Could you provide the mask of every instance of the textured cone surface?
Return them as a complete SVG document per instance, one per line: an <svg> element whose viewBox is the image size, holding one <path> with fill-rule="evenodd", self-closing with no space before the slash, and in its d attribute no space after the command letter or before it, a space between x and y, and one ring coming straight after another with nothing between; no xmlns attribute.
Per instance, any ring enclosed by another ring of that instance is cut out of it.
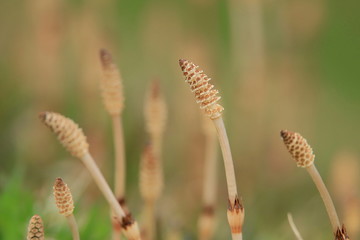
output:
<svg viewBox="0 0 360 240"><path fill-rule="evenodd" d="M155 81L154 81L151 86L147 97L145 103L145 110L146 128L149 133L157 134L161 134L164 130L167 116L167 111L165 102L161 93L160 90L159 82Z"/></svg>
<svg viewBox="0 0 360 240"><path fill-rule="evenodd" d="M152 145L147 145L143 153L140 165L140 192L143 198L148 201L155 201L159 196L162 190L163 184L162 172L160 166L159 161L156 157L153 152Z"/></svg>
<svg viewBox="0 0 360 240"><path fill-rule="evenodd" d="M111 54L107 50L103 49L100 52L100 59L102 64L103 74L101 82L101 91L104 104L106 109L110 115L116 115L121 114L124 106L124 99L122 82L121 77L119 71L117 67L113 62Z"/></svg>
<svg viewBox="0 0 360 240"><path fill-rule="evenodd" d="M312 165L314 161L315 157L315 156L312 149L305 139L299 133L287 131L288 130L282 130L281 132L281 136L283 140L286 147L295 161L296 161L298 167L308 167Z"/></svg>
<svg viewBox="0 0 360 240"><path fill-rule="evenodd" d="M232 234L237 234L242 233L242 228L244 220L245 212L244 214L244 209L237 196L234 203L230 203L229 201L229 206L227 212L227 216L228 220L231 230Z"/></svg>
<svg viewBox="0 0 360 240"><path fill-rule="evenodd" d="M200 108L205 110L205 112L211 119L215 119L220 117L222 112L224 108L220 105L216 103L222 98L218 95L218 90L214 89L214 85L210 84L209 81L211 80L198 66L191 62L187 60L182 59L178 61L185 77L185 82L189 83L191 91L194 92L196 98L196 102L200 104Z"/></svg>
<svg viewBox="0 0 360 240"><path fill-rule="evenodd" d="M61 178L57 178L54 185L53 190L54 188L54 195L57 207L58 207L59 211L59 213L65 216L69 216L73 213L74 207L72 196L70 190L67 185L68 184L65 184Z"/></svg>
<svg viewBox="0 0 360 240"><path fill-rule="evenodd" d="M30 220L28 227L28 229L27 240L44 240L44 233L43 222L40 216L38 215L34 215Z"/></svg>
<svg viewBox="0 0 360 240"><path fill-rule="evenodd" d="M70 119L65 117L60 114L52 112L45 112L40 114L40 117L44 124L50 128L57 136L62 145L74 156L80 158L84 156L88 151L88 144L85 136L83 132L76 123L75 123Z"/></svg>

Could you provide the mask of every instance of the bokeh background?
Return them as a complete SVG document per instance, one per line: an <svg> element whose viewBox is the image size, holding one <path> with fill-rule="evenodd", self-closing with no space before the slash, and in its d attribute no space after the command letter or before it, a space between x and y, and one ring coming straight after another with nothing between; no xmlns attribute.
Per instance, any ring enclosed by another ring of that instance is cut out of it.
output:
<svg viewBox="0 0 360 240"><path fill-rule="evenodd" d="M111 51L121 71L125 93L126 103L123 115L127 162L127 196L129 205L136 218L141 220L142 201L138 188L138 170L141 151L148 138L144 128L144 96L152 80L159 79L167 103L168 117L163 156L165 179L165 188L158 208L160 239L197 239L196 224L201 208L201 196L204 155L204 138L201 114L188 87L184 82L178 63L179 58L189 59L202 67L221 92L225 120L235 163L238 186L246 208L244 238L257 240L294 239L286 217L287 212L291 212L300 231L305 239L332 239L331 227L321 199L307 172L297 168L284 147L279 135L281 129L297 131L307 138L315 152L317 166L331 192L341 219L346 224L353 240L358 238L360 227L359 149L360 96L359 92L360 20L358 1L316 0L194 0L181 1L149 0L111 0L15 0L0 2L0 240L24 239L28 222L32 215L38 214L43 217L47 239L70 239L71 235L63 218L57 214L52 195L52 186L56 177L62 177L72 190L76 203L75 215L79 222L81 237L85 239L110 239L111 231L108 206L80 162L65 152L53 135L38 120L38 113L47 110L59 112L74 119L84 130L89 139L91 150L107 179L112 183L113 153L111 122L102 104L99 89L100 72L99 49L104 47ZM219 173L216 239L231 239L226 219L227 195L222 159L219 153Z"/></svg>

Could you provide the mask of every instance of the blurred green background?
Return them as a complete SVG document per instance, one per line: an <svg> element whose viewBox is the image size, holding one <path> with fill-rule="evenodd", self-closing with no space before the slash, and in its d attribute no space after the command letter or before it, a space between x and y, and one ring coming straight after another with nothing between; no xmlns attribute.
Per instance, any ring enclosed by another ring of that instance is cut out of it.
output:
<svg viewBox="0 0 360 240"><path fill-rule="evenodd" d="M352 239L359 237L360 214L359 171L360 101L359 84L360 28L359 1L353 0L344 2L333 0L190 0L184 1L146 0L119 1L107 0L28 0L0 1L0 240L24 239L29 218L36 213L43 217L47 239L70 239L71 235L63 218L57 214L52 195L52 186L56 177L62 177L72 190L75 200L75 212L83 239L110 239L111 228L108 206L80 162L69 155L38 119L38 113L45 110L60 112L76 121L84 130L90 142L90 150L108 180L112 183L113 154L111 122L102 104L99 89L100 72L99 49L104 47L111 51L121 71L126 101L123 115L127 162L127 196L129 205L136 218L140 220L142 204L138 188L138 170L141 151L148 138L144 128L143 106L145 93L152 80L159 79L167 102L168 118L163 155L165 178L165 188L158 209L161 233L158 239L170 239L169 235L176 233L183 239L197 239L196 224L201 208L201 196L204 155L204 137L201 126L201 115L178 66L178 58L186 58L201 66L221 92L225 120L235 163L239 191L244 201L246 212L244 239L295 239L288 224L286 214L291 212L300 231L305 239L332 239L331 227L320 197L305 170L299 169L286 151L278 132L283 129L300 132L312 146L316 155L316 163L333 197L341 219L348 227ZM226 218L227 196L222 159L219 154L219 179L216 239L231 239Z"/></svg>

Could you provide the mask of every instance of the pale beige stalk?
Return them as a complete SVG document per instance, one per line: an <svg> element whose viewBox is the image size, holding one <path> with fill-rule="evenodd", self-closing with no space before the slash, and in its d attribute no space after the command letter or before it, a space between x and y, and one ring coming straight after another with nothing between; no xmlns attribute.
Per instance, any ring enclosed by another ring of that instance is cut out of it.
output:
<svg viewBox="0 0 360 240"><path fill-rule="evenodd" d="M203 128L205 136L205 161L203 187L203 209L198 221L199 239L202 240L208 240L212 238L215 228L215 213L214 215L215 207L216 196L217 182L217 159L218 145L217 140L216 131L211 122L208 118L203 118Z"/></svg>
<svg viewBox="0 0 360 240"><path fill-rule="evenodd" d="M293 218L291 214L289 212L287 215L289 224L294 234L297 239L298 240L303 240L303 239L300 233L293 220Z"/></svg>
<svg viewBox="0 0 360 240"><path fill-rule="evenodd" d="M156 203L162 191L163 187L163 179L161 165L159 160L156 154L154 153L153 146L149 144L145 148L143 152L140 164L140 176L139 183L140 191L141 195L145 202L144 205L144 213L145 223L144 230L146 237L146 239L151 240L155 239L156 234L155 227L156 218L155 215L155 211Z"/></svg>
<svg viewBox="0 0 360 240"><path fill-rule="evenodd" d="M341 226L340 223L336 210L331 197L317 169L314 164L313 164L308 167L306 167L306 169L310 175L318 190L321 196L327 211L330 220L332 225L333 231L334 233Z"/></svg>
<svg viewBox="0 0 360 240"><path fill-rule="evenodd" d="M107 111L112 118L112 123L114 132L115 164L115 169L114 173L115 177L115 194L119 200L124 199L125 189L125 156L124 141L121 115L124 107L124 96L123 91L122 80L118 68L114 62L110 53L105 49L100 49L100 58L102 65L103 75L100 83L102 96L105 107Z"/></svg>
<svg viewBox="0 0 360 240"><path fill-rule="evenodd" d="M69 188L65 182L60 178L57 178L53 187L53 192L55 199L55 201L59 211L59 213L65 216L67 220L72 233L73 239L74 240L80 240L80 237L78 228L77 223L73 214L74 206L72 195Z"/></svg>
<svg viewBox="0 0 360 240"><path fill-rule="evenodd" d="M72 214L68 216L66 216L66 217L68 224L72 233L73 240L80 240L80 237L78 228L76 220L73 214Z"/></svg>
<svg viewBox="0 0 360 240"><path fill-rule="evenodd" d="M311 177L315 184L321 196L327 211L332 227L334 235L340 227L341 228L340 222L334 205L329 193L321 177L314 164L315 156L312 149L305 139L299 133L291 132L286 130L282 130L281 133L284 143L291 155L296 162L298 167L306 168Z"/></svg>
<svg viewBox="0 0 360 240"><path fill-rule="evenodd" d="M38 215L34 215L30 220L28 227L27 238L27 240L44 240L44 231L43 222L40 216Z"/></svg>
<svg viewBox="0 0 360 240"><path fill-rule="evenodd" d="M123 130L121 117L124 106L124 96L121 76L118 68L114 62L110 53L105 49L100 49L100 57L103 73L102 78L100 83L102 96L105 107L112 119L115 155L114 180L114 192L119 203L123 203L124 210L127 211L125 204L125 191L126 169L125 152ZM113 223L113 240L120 240L118 223L116 219L112 219Z"/></svg>
<svg viewBox="0 0 360 240"><path fill-rule="evenodd" d="M200 108L204 110L205 114L212 120L216 128L223 156L227 183L229 202L229 206L227 214L233 240L238 239L242 239L242 226L244 218L244 209L238 198L237 190L234 167L229 143L222 117L222 112L224 109L221 105L217 103L221 98L218 94L218 90L214 89L214 85L209 83L210 79L196 64L184 59L180 59L179 64L185 77L185 81L189 83L191 91L195 93L196 102L200 104Z"/></svg>
<svg viewBox="0 0 360 240"><path fill-rule="evenodd" d="M77 157L82 160L83 163L86 167L111 207L119 221L122 225L132 229L132 235L130 236L135 236L138 229L139 240L140 238L140 232L135 221L128 221L132 217L125 213L112 192L104 177L101 173L95 162L90 154L88 150L88 144L82 130L72 120L61 115L57 113L49 112L40 113L40 117L44 124L50 128L58 137L59 140L62 144L72 155ZM125 225L125 219L127 225Z"/></svg>

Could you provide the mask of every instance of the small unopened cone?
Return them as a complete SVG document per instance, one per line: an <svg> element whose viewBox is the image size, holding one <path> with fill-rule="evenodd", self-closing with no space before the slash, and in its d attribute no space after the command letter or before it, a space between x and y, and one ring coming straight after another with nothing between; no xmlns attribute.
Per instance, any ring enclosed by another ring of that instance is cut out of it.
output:
<svg viewBox="0 0 360 240"><path fill-rule="evenodd" d="M121 77L119 71L113 60L111 54L107 50L103 49L100 52L100 58L102 65L103 74L101 84L101 88L103 100L105 107L110 115L120 115L124 107L124 99L122 82Z"/></svg>
<svg viewBox="0 0 360 240"><path fill-rule="evenodd" d="M229 208L228 206L227 216L228 220L231 230L232 234L241 234L242 232L242 228L244 220L245 211L243 206L240 202L239 198L237 196L234 203L229 202Z"/></svg>
<svg viewBox="0 0 360 240"><path fill-rule="evenodd" d="M57 178L54 185L53 190L54 188L54 193L56 204L59 210L59 213L65 216L65 217L69 216L73 214L74 206L71 192L67 185L61 178Z"/></svg>
<svg viewBox="0 0 360 240"><path fill-rule="evenodd" d="M30 220L28 227L28 229L27 240L44 240L44 233L43 222L40 216L38 215L34 215Z"/></svg>
<svg viewBox="0 0 360 240"><path fill-rule="evenodd" d="M280 133L286 147L295 161L296 161L298 167L302 167L305 168L311 166L314 162L315 156L312 149L305 139L299 133L287 131L288 130L282 130L281 133Z"/></svg>
<svg viewBox="0 0 360 240"><path fill-rule="evenodd" d="M127 216L122 219L122 229L123 233L128 240L140 240L141 238L139 227L136 221L134 221L134 220L130 214L127 215Z"/></svg>
<svg viewBox="0 0 360 240"><path fill-rule="evenodd" d="M58 139L61 143L72 155L76 157L81 158L88 152L88 148L89 146L87 142L86 138L81 128L75 123L70 119L65 117L60 114L52 112L42 112L39 116L43 123L47 126L57 135Z"/></svg>
<svg viewBox="0 0 360 240"><path fill-rule="evenodd" d="M158 135L163 133L165 126L167 115L166 103L161 93L160 89L160 85L158 81L153 81L151 85L146 98L144 111L145 115L146 130L151 134L153 134Z"/></svg>
<svg viewBox="0 0 360 240"><path fill-rule="evenodd" d="M220 117L224 109L221 105L217 103L221 98L218 94L218 90L214 89L214 85L213 85L208 82L211 80L198 66L193 63L189 61L184 59L180 59L179 64L182 70L185 77L185 81L190 85L191 90L195 95L197 103L199 103L201 109L204 109L207 116L214 120Z"/></svg>

